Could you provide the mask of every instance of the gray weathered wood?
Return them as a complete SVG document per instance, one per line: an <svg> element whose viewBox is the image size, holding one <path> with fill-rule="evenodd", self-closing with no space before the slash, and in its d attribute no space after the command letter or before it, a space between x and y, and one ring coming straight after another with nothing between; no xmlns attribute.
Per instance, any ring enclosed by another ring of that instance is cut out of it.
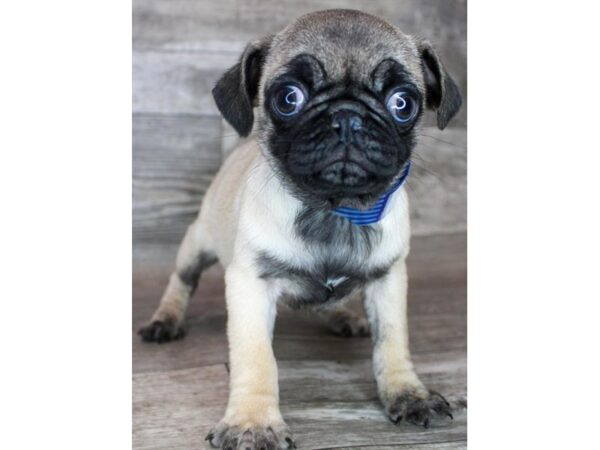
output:
<svg viewBox="0 0 600 450"><path fill-rule="evenodd" d="M390 0L367 1L361 0L309 0L300 2L293 0L253 0L240 2L236 0L204 1L200 2L193 0L134 0L133 5L133 39L135 48L158 48L191 50L183 44L192 42L221 40L246 42L258 34L275 32L281 29L296 17L312 11L334 8L346 8L357 9L380 16L396 24L407 32L415 34L420 33L425 29L430 30L431 38L440 38L452 45L462 45L466 35L466 0L450 0L443 2L435 0L405 0L401 2ZM180 44L179 48L168 44Z"/></svg>
<svg viewBox="0 0 600 450"><path fill-rule="evenodd" d="M371 445L361 446L363 445L348 447L345 446L341 447L333 447L337 450L344 450L348 449L357 450L381 450L385 449L389 450L393 449L412 450L463 450L467 448L467 444L466 440L458 440L460 441L451 442L433 443L429 442L425 444L403 443L397 443L389 445Z"/></svg>
<svg viewBox="0 0 600 450"><path fill-rule="evenodd" d="M407 182L406 186L411 206L411 225L414 234L430 234L466 230L467 220L467 133L465 129L459 128L448 128L442 131L432 127L425 127L419 139L419 143L415 149L412 160L414 169Z"/></svg>
<svg viewBox="0 0 600 450"><path fill-rule="evenodd" d="M333 447L337 450L381 450L385 449L389 450L393 449L412 450L463 450L467 448L467 444L466 440L460 440L453 442L434 443L430 442L424 444L406 443L396 443L389 445L362 445L347 447L349 446Z"/></svg>
<svg viewBox="0 0 600 450"><path fill-rule="evenodd" d="M151 50L147 51L134 51L133 56L133 77L135 81L133 88L133 112L149 114L209 115L220 116L211 94L215 83L225 70L235 63L239 57L239 54L206 52L158 52Z"/></svg>
<svg viewBox="0 0 600 450"><path fill-rule="evenodd" d="M134 449L179 450L204 448L206 443L202 440L210 428L221 418L223 411L223 398L226 398L228 377L224 364L212 366L159 373L133 374L133 433L132 440Z"/></svg>
<svg viewBox="0 0 600 450"><path fill-rule="evenodd" d="M221 163L220 140L220 120L215 117L206 117L138 116L133 117L133 235L135 240L179 242L184 231L196 216L204 193Z"/></svg>

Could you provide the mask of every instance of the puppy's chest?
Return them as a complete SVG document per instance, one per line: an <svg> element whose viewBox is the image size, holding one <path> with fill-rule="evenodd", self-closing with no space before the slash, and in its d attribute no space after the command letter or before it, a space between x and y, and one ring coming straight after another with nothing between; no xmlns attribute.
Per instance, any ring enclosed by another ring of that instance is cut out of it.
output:
<svg viewBox="0 0 600 450"><path fill-rule="evenodd" d="M383 243L380 231L376 228L351 226L344 220L327 223L328 228L298 229L303 222L296 221L296 232L292 238L294 251L279 253L274 249L261 252L258 261L261 277L271 281L281 295L281 299L294 308L315 307L340 300L374 280L386 274L389 268L389 261L380 261L379 252ZM310 225L322 223L317 220Z"/></svg>
<svg viewBox="0 0 600 450"><path fill-rule="evenodd" d="M315 259L304 267L299 267L290 262L279 259L273 255L264 252L259 256L258 261L261 277L270 281L276 285L281 297L289 306L296 308L313 307L343 299L370 281L378 278L387 273L388 267L377 267L369 270L365 269L366 264L361 264L357 261L342 260L335 257L320 259Z"/></svg>
<svg viewBox="0 0 600 450"><path fill-rule="evenodd" d="M334 215L326 211L306 208L297 216L292 229L286 229L279 239L267 243L258 251L256 260L260 277L267 280L289 306L297 308L319 306L342 299L368 283L385 275L388 271L396 256L394 240L386 239L380 226L359 227L345 219Z"/></svg>

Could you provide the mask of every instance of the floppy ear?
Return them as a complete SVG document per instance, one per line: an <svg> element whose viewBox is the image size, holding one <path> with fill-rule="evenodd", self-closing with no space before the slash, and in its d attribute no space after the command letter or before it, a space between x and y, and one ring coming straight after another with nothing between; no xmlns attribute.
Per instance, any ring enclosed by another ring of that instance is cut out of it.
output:
<svg viewBox="0 0 600 450"><path fill-rule="evenodd" d="M446 71L436 52L429 42L425 41L421 41L418 46L421 59L424 76L426 93L426 103L427 107L437 111L437 125L439 129L444 129L448 123L456 114L459 110L462 104L462 99L458 87Z"/></svg>
<svg viewBox="0 0 600 450"><path fill-rule="evenodd" d="M258 87L264 63L272 39L270 35L269 37L250 43L243 52L239 62L228 70L217 82L212 91L213 97L219 110L224 117L242 137L248 136L251 132L254 119L253 109L258 91Z"/></svg>

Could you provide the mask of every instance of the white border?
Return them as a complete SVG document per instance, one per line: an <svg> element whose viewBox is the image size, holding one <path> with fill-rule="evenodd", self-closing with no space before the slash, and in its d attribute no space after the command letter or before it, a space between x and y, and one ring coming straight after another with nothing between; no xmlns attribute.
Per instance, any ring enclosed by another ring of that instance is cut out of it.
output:
<svg viewBox="0 0 600 450"><path fill-rule="evenodd" d="M469 387L469 444L471 449L587 449L599 446L596 424L598 415L598 329L600 294L598 287L600 219L598 108L600 97L596 82L598 71L598 13L593 2L509 1L497 2L470 2L468 22L469 106L469 221Z"/></svg>
<svg viewBox="0 0 600 450"><path fill-rule="evenodd" d="M114 449L131 447L131 3L122 0L109 2L51 1L10 2L0 7L0 221L2 350L0 406L2 413L0 448Z"/></svg>
<svg viewBox="0 0 600 450"><path fill-rule="evenodd" d="M2 314L2 358L0 406L3 415L0 448L129 448L131 437L131 3L122 0L110 2L12 2L0 12L0 155ZM593 2L514 1L482 2L471 0L469 10L469 440L470 449L588 449L597 445L599 307L598 270L600 224L598 211L600 154L598 139L598 13Z"/></svg>

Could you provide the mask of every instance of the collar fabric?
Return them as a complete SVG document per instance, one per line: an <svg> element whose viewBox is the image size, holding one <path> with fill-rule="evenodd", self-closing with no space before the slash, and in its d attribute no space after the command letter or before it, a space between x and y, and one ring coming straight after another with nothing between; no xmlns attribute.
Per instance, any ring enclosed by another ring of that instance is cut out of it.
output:
<svg viewBox="0 0 600 450"><path fill-rule="evenodd" d="M399 178L389 191L384 193L371 208L365 210L349 207L339 207L332 210L333 214L346 218L355 225L364 226L375 224L381 220L384 214L385 209L392 194L398 190L405 182L409 174L411 166L410 160L405 165Z"/></svg>

